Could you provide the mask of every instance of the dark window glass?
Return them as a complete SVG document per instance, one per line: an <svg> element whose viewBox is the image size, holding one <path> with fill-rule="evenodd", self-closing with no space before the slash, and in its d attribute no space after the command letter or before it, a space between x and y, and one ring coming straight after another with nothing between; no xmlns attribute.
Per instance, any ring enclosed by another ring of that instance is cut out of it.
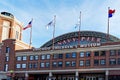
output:
<svg viewBox="0 0 120 80"><path fill-rule="evenodd" d="M71 58L70 53L66 53L66 58L70 58L70 56Z"/></svg>
<svg viewBox="0 0 120 80"><path fill-rule="evenodd" d="M120 50L118 50L118 55L120 55Z"/></svg>
<svg viewBox="0 0 120 80"><path fill-rule="evenodd" d="M90 66L90 60L86 60L86 66Z"/></svg>
<svg viewBox="0 0 120 80"><path fill-rule="evenodd" d="M118 64L120 64L120 58L118 58Z"/></svg>
<svg viewBox="0 0 120 80"><path fill-rule="evenodd" d="M76 52L73 52L72 54L72 58L76 58Z"/></svg>
<svg viewBox="0 0 120 80"><path fill-rule="evenodd" d="M57 67L57 62L53 62L52 65L53 67Z"/></svg>
<svg viewBox="0 0 120 80"><path fill-rule="evenodd" d="M62 59L63 58L63 54L59 54L59 59Z"/></svg>
<svg viewBox="0 0 120 80"><path fill-rule="evenodd" d="M106 51L100 51L100 56L105 56L106 55Z"/></svg>
<svg viewBox="0 0 120 80"><path fill-rule="evenodd" d="M70 61L66 61L65 66L66 64L66 67L72 66L71 65Z"/></svg>
<svg viewBox="0 0 120 80"><path fill-rule="evenodd" d="M116 50L110 50L110 56L115 56L116 54Z"/></svg>
<svg viewBox="0 0 120 80"><path fill-rule="evenodd" d="M32 68L33 67L31 62L30 64L29 62L29 66L27 67Z"/></svg>
<svg viewBox="0 0 120 80"><path fill-rule="evenodd" d="M70 66L74 66L72 67L76 66L76 62L74 61L73 60L71 64L73 64Z"/></svg>
<svg viewBox="0 0 120 80"><path fill-rule="evenodd" d="M49 68L50 67L50 63L48 62L46 62L46 67Z"/></svg>
<svg viewBox="0 0 120 80"><path fill-rule="evenodd" d="M94 56L99 56L99 51L95 51L94 54Z"/></svg>
<svg viewBox="0 0 120 80"><path fill-rule="evenodd" d="M58 67L62 67L63 62L62 64L62 62L58 62Z"/></svg>
<svg viewBox="0 0 120 80"><path fill-rule="evenodd" d="M94 60L94 64L95 66L99 65L99 60L95 59L97 60Z"/></svg>
<svg viewBox="0 0 120 80"><path fill-rule="evenodd" d="M58 54L53 54L53 58L56 59L58 58Z"/></svg>
<svg viewBox="0 0 120 80"><path fill-rule="evenodd" d="M37 68L38 66L38 64L37 63L33 63L33 68Z"/></svg>
<svg viewBox="0 0 120 80"><path fill-rule="evenodd" d="M110 65L115 65L116 63L116 59L110 59L109 62Z"/></svg>
<svg viewBox="0 0 120 80"><path fill-rule="evenodd" d="M86 57L90 57L90 52L86 52Z"/></svg>
<svg viewBox="0 0 120 80"><path fill-rule="evenodd" d="M8 47L6 47L6 53L9 53L10 52L10 48Z"/></svg>

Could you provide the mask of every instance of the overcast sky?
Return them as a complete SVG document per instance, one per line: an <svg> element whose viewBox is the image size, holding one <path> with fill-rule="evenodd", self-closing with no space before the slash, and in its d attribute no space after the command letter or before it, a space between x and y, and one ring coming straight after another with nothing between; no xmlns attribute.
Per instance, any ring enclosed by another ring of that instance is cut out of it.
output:
<svg viewBox="0 0 120 80"><path fill-rule="evenodd" d="M5 11L12 13L16 18L24 24L24 28L26 26L31 19L32 18L33 18L32 29L33 29L32 36L32 45L37 48L38 48L48 41L52 39L53 31L53 27L49 27L48 31L45 26L47 24L53 19L54 15L56 15L56 22L55 37L59 36L63 34L75 31L77 31L79 30L74 28L78 21L80 11L82 12L81 17L82 15L81 30L86 30L103 32L106 33L107 31L107 27L108 11L108 7L112 8L110 9L115 9L116 11L113 17L111 18L110 19L110 34L120 38L120 0L0 0L0 12ZM23 41L29 44L29 35L30 29L31 28L27 29L22 32L23 34Z"/></svg>

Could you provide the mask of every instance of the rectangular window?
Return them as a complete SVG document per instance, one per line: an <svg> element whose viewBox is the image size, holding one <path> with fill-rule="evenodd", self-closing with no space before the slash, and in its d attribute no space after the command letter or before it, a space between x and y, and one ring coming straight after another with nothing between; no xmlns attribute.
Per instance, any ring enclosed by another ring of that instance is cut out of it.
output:
<svg viewBox="0 0 120 80"><path fill-rule="evenodd" d="M106 51L100 51L100 56L105 56L106 55Z"/></svg>
<svg viewBox="0 0 120 80"><path fill-rule="evenodd" d="M86 60L86 66L90 66L90 60Z"/></svg>
<svg viewBox="0 0 120 80"><path fill-rule="evenodd" d="M110 59L109 62L110 65L115 65L116 63L116 59L112 58L114 59Z"/></svg>
<svg viewBox="0 0 120 80"><path fill-rule="evenodd" d="M21 64L16 64L16 68L21 68Z"/></svg>
<svg viewBox="0 0 120 80"><path fill-rule="evenodd" d="M94 56L99 56L99 51L95 51L94 54Z"/></svg>
<svg viewBox="0 0 120 80"><path fill-rule="evenodd" d="M29 63L29 68L33 68L32 63Z"/></svg>
<svg viewBox="0 0 120 80"><path fill-rule="evenodd" d="M61 59L63 58L63 54L59 54L58 56L60 60Z"/></svg>
<svg viewBox="0 0 120 80"><path fill-rule="evenodd" d="M6 56L5 59L6 62L9 61L9 56Z"/></svg>
<svg viewBox="0 0 120 80"><path fill-rule="evenodd" d="M76 62L74 61L72 61L71 66L74 66L72 67L76 66Z"/></svg>
<svg viewBox="0 0 120 80"><path fill-rule="evenodd" d="M45 59L45 55L41 55L41 59L44 60Z"/></svg>
<svg viewBox="0 0 120 80"><path fill-rule="evenodd" d="M62 64L61 60L59 63L58 61L58 67L62 67L63 62Z"/></svg>
<svg viewBox="0 0 120 80"><path fill-rule="evenodd" d="M45 63L43 62L41 62L40 65L41 68L44 68L45 67Z"/></svg>
<svg viewBox="0 0 120 80"><path fill-rule="evenodd" d="M94 65L97 66L99 65L99 60L95 59L94 61Z"/></svg>
<svg viewBox="0 0 120 80"><path fill-rule="evenodd" d="M46 59L50 59L50 54L47 54L46 57Z"/></svg>
<svg viewBox="0 0 120 80"><path fill-rule="evenodd" d="M8 71L8 64L5 64L4 71Z"/></svg>
<svg viewBox="0 0 120 80"><path fill-rule="evenodd" d="M116 50L110 50L110 56L115 56L116 54Z"/></svg>
<svg viewBox="0 0 120 80"><path fill-rule="evenodd" d="M22 57L21 56L17 56L17 61L21 61L22 59Z"/></svg>
<svg viewBox="0 0 120 80"><path fill-rule="evenodd" d="M120 57L120 50L118 50L118 54Z"/></svg>
<svg viewBox="0 0 120 80"><path fill-rule="evenodd" d="M80 52L80 57L84 57L84 52Z"/></svg>
<svg viewBox="0 0 120 80"><path fill-rule="evenodd" d="M72 58L76 58L76 54L77 56L76 52L73 52L72 54Z"/></svg>
<svg viewBox="0 0 120 80"><path fill-rule="evenodd" d="M27 56L23 56L23 60L22 58L23 61L27 60Z"/></svg>
<svg viewBox="0 0 120 80"><path fill-rule="evenodd" d="M38 63L33 63L33 68L37 68L38 67Z"/></svg>
<svg viewBox="0 0 120 80"><path fill-rule="evenodd" d="M38 55L35 55L34 58L36 60L38 60L39 56L38 58Z"/></svg>
<svg viewBox="0 0 120 80"><path fill-rule="evenodd" d="M66 58L70 58L71 57L70 53L66 53Z"/></svg>
<svg viewBox="0 0 120 80"><path fill-rule="evenodd" d="M82 60L81 59L79 65L82 66L84 66L84 61Z"/></svg>
<svg viewBox="0 0 120 80"><path fill-rule="evenodd" d="M57 67L57 62L53 62L52 65L53 67Z"/></svg>
<svg viewBox="0 0 120 80"><path fill-rule="evenodd" d="M50 63L48 62L46 62L46 68L49 68L50 67Z"/></svg>
<svg viewBox="0 0 120 80"><path fill-rule="evenodd" d="M90 57L91 52L90 54L90 52L86 52L86 57Z"/></svg>
<svg viewBox="0 0 120 80"><path fill-rule="evenodd" d="M30 60L34 60L34 56L32 54L30 57Z"/></svg>
<svg viewBox="0 0 120 80"><path fill-rule="evenodd" d="M22 64L22 68L26 68L26 64Z"/></svg>
<svg viewBox="0 0 120 80"><path fill-rule="evenodd" d="M58 54L53 54L53 58L56 59L58 58Z"/></svg>
<svg viewBox="0 0 120 80"><path fill-rule="evenodd" d="M120 58L118 58L118 61L117 61L120 66Z"/></svg>
<svg viewBox="0 0 120 80"><path fill-rule="evenodd" d="M105 59L101 59L103 60L100 60L100 65L105 65L106 63Z"/></svg>
<svg viewBox="0 0 120 80"><path fill-rule="evenodd" d="M71 65L70 61L66 61L66 67L72 66Z"/></svg>
<svg viewBox="0 0 120 80"><path fill-rule="evenodd" d="M8 47L6 47L6 53L9 53L10 52L10 48Z"/></svg>

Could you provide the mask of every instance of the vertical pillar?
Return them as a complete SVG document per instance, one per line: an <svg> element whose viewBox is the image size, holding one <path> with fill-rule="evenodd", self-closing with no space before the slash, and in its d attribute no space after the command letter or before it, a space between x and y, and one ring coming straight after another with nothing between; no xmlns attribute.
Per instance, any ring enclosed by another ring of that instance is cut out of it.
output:
<svg viewBox="0 0 120 80"><path fill-rule="evenodd" d="M52 72L49 72L49 80L52 80Z"/></svg>
<svg viewBox="0 0 120 80"><path fill-rule="evenodd" d="M79 76L79 72L77 70L75 73L75 80L78 80Z"/></svg>
<svg viewBox="0 0 120 80"><path fill-rule="evenodd" d="M109 71L107 69L105 72L105 80L108 80Z"/></svg>
<svg viewBox="0 0 120 80"><path fill-rule="evenodd" d="M28 79L29 76L27 72L25 74L25 80L29 80Z"/></svg>

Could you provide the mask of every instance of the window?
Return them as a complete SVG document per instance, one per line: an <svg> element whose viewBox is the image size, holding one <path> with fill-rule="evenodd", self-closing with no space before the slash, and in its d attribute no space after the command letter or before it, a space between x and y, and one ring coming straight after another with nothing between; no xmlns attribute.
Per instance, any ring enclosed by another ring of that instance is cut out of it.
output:
<svg viewBox="0 0 120 80"><path fill-rule="evenodd" d="M27 56L23 56L23 61L26 60L27 60Z"/></svg>
<svg viewBox="0 0 120 80"><path fill-rule="evenodd" d="M84 52L80 52L80 57L84 57Z"/></svg>
<svg viewBox="0 0 120 80"><path fill-rule="evenodd" d="M26 68L26 64L22 64L22 68Z"/></svg>
<svg viewBox="0 0 120 80"><path fill-rule="evenodd" d="M94 54L94 56L99 56L99 51L95 51Z"/></svg>
<svg viewBox="0 0 120 80"><path fill-rule="evenodd" d="M116 59L110 59L109 64L111 65L115 65L116 63Z"/></svg>
<svg viewBox="0 0 120 80"><path fill-rule="evenodd" d="M80 64L78 65L83 66L84 66L84 61L82 60L80 60Z"/></svg>
<svg viewBox="0 0 120 80"><path fill-rule="evenodd" d="M60 54L58 55L60 60L61 59L63 58L63 54Z"/></svg>
<svg viewBox="0 0 120 80"><path fill-rule="evenodd" d="M36 60L38 60L38 55L35 55L34 58Z"/></svg>
<svg viewBox="0 0 120 80"><path fill-rule="evenodd" d="M90 57L90 52L86 52L86 57Z"/></svg>
<svg viewBox="0 0 120 80"><path fill-rule="evenodd" d="M50 67L50 63L48 62L46 62L46 67L49 68Z"/></svg>
<svg viewBox="0 0 120 80"><path fill-rule="evenodd" d="M53 54L53 58L56 59L58 58L58 54Z"/></svg>
<svg viewBox="0 0 120 80"><path fill-rule="evenodd" d="M19 39L19 33L20 32L16 31L16 39Z"/></svg>
<svg viewBox="0 0 120 80"><path fill-rule="evenodd" d="M6 56L5 59L5 61L9 61L9 56Z"/></svg>
<svg viewBox="0 0 120 80"><path fill-rule="evenodd" d="M70 58L70 56L71 58L70 53L66 53L66 58Z"/></svg>
<svg viewBox="0 0 120 80"><path fill-rule="evenodd" d="M66 61L66 67L67 67L71 66L70 61Z"/></svg>
<svg viewBox="0 0 120 80"><path fill-rule="evenodd" d="M40 65L41 68L44 68L45 67L45 63L41 62Z"/></svg>
<svg viewBox="0 0 120 80"><path fill-rule="evenodd" d="M46 57L46 59L50 59L50 54L47 54Z"/></svg>
<svg viewBox="0 0 120 80"><path fill-rule="evenodd" d="M10 52L10 48L8 47L6 47L6 53L9 53Z"/></svg>
<svg viewBox="0 0 120 80"><path fill-rule="evenodd" d="M99 65L99 60L95 59L94 62L95 67L96 66Z"/></svg>
<svg viewBox="0 0 120 80"><path fill-rule="evenodd" d="M29 68L32 68L33 67L31 62L30 64L29 62Z"/></svg>
<svg viewBox="0 0 120 80"><path fill-rule="evenodd" d="M90 60L86 60L86 66L90 66Z"/></svg>
<svg viewBox="0 0 120 80"><path fill-rule="evenodd" d="M41 55L41 58L42 60L45 59L45 55Z"/></svg>
<svg viewBox="0 0 120 80"><path fill-rule="evenodd" d="M57 62L53 62L52 65L53 67L57 67Z"/></svg>
<svg viewBox="0 0 120 80"><path fill-rule="evenodd" d="M110 56L115 56L116 54L116 50L110 50Z"/></svg>
<svg viewBox="0 0 120 80"><path fill-rule="evenodd" d="M120 58L118 58L118 64L120 64Z"/></svg>
<svg viewBox="0 0 120 80"><path fill-rule="evenodd" d="M76 66L76 62L74 61L72 61L71 66L74 66L72 67Z"/></svg>
<svg viewBox="0 0 120 80"><path fill-rule="evenodd" d="M120 55L120 50L118 50L118 55Z"/></svg>
<svg viewBox="0 0 120 80"><path fill-rule="evenodd" d="M58 62L58 67L62 67L62 62Z"/></svg>
<svg viewBox="0 0 120 80"><path fill-rule="evenodd" d="M37 68L38 67L38 63L33 63L33 68Z"/></svg>
<svg viewBox="0 0 120 80"><path fill-rule="evenodd" d="M106 51L100 51L100 56L105 56L106 55Z"/></svg>
<svg viewBox="0 0 120 80"><path fill-rule="evenodd" d="M17 61L21 61L22 59L21 55L20 57L19 55L17 58Z"/></svg>
<svg viewBox="0 0 120 80"><path fill-rule="evenodd" d="M34 56L32 54L30 57L30 60L34 60Z"/></svg>
<svg viewBox="0 0 120 80"><path fill-rule="evenodd" d="M8 71L8 64L5 64L4 71Z"/></svg>
<svg viewBox="0 0 120 80"><path fill-rule="evenodd" d="M16 64L16 68L21 68L21 64Z"/></svg>
<svg viewBox="0 0 120 80"><path fill-rule="evenodd" d="M72 54L72 58L76 58L76 52L73 52Z"/></svg>
<svg viewBox="0 0 120 80"><path fill-rule="evenodd" d="M105 65L106 63L105 59L101 59L103 60L100 60L100 63L101 65Z"/></svg>

